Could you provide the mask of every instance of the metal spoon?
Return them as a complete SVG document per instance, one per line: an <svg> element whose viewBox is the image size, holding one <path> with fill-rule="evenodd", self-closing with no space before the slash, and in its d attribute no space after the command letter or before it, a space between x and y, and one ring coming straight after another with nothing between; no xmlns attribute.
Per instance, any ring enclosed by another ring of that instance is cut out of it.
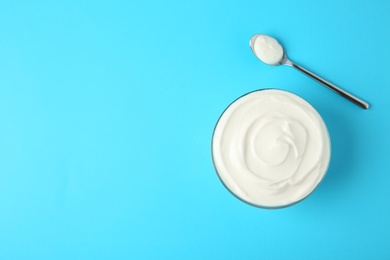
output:
<svg viewBox="0 0 390 260"><path fill-rule="evenodd" d="M278 43L283 51L283 55L281 56L280 60L275 63L271 64L265 62L266 64L274 66L281 65L286 65L297 69L298 70L322 84L326 87L359 106L364 109L369 109L369 104L362 100L343 90L329 82L311 72L304 68L296 64L288 59L285 51L281 45L277 41L271 37L264 34L256 34L251 37L250 42L250 46L253 52L257 58L264 62L255 51L255 45L256 39L260 36L264 37L268 37L268 38L276 41L276 45ZM271 45L271 50L273 49Z"/></svg>

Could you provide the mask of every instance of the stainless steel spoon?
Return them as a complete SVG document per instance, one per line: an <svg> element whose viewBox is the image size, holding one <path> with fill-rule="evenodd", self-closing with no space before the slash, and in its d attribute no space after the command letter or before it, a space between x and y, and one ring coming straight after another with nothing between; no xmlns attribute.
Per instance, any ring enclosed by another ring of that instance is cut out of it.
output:
<svg viewBox="0 0 390 260"><path fill-rule="evenodd" d="M336 86L302 67L296 64L287 58L286 52L285 52L284 48L280 45L283 50L283 55L279 62L274 64L267 64L270 65L274 66L281 65L286 65L295 68L301 72L317 81L322 84L326 87L340 95L350 101L364 109L368 109L369 108L369 104L364 101L345 91ZM255 50L254 44L258 36L266 36L272 38L270 36L262 34L256 34L251 37L250 42L250 46L255 56L261 60Z"/></svg>

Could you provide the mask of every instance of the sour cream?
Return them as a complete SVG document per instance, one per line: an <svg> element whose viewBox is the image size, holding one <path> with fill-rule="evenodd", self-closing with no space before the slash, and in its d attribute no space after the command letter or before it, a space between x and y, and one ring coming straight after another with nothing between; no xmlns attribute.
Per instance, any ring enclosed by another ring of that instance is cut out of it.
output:
<svg viewBox="0 0 390 260"><path fill-rule="evenodd" d="M228 190L240 199L252 205L268 208L277 208L291 205L305 198L314 190L324 177L330 161L330 140L326 126L318 112L307 102L298 96L289 92L275 89L269 89L252 92L243 96L232 103L221 116L215 128L212 143L212 153L214 165L219 177Z"/></svg>
<svg viewBox="0 0 390 260"><path fill-rule="evenodd" d="M253 49L254 54L263 62L270 65L275 65L279 64L283 57L284 51L282 46L273 38L263 34L259 34L257 35L250 40L255 42L249 45L251 45Z"/></svg>

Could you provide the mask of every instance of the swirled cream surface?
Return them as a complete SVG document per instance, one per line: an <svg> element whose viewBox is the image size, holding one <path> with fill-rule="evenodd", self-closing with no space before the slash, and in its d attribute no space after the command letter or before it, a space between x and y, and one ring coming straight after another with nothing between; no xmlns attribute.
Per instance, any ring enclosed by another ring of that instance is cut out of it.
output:
<svg viewBox="0 0 390 260"><path fill-rule="evenodd" d="M268 208L276 208L291 205L303 199L313 191L323 178L327 170L330 160L330 141L327 129L322 119L315 109L307 102L298 96L287 91L268 89L249 93L236 100L225 111L220 118L214 130L212 145L212 153L214 165L221 180L232 193L242 200L253 205Z"/></svg>

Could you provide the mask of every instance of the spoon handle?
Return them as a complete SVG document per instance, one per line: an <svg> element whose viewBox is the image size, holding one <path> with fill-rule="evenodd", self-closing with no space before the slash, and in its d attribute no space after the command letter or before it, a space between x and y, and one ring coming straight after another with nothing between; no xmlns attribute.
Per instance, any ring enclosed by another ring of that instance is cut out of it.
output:
<svg viewBox="0 0 390 260"><path fill-rule="evenodd" d="M368 109L369 108L369 104L362 100L343 90L334 85L311 72L304 68L292 62L290 63L292 64L287 64L295 68L303 73L308 76L314 79L328 88L333 91L350 101L364 109Z"/></svg>

